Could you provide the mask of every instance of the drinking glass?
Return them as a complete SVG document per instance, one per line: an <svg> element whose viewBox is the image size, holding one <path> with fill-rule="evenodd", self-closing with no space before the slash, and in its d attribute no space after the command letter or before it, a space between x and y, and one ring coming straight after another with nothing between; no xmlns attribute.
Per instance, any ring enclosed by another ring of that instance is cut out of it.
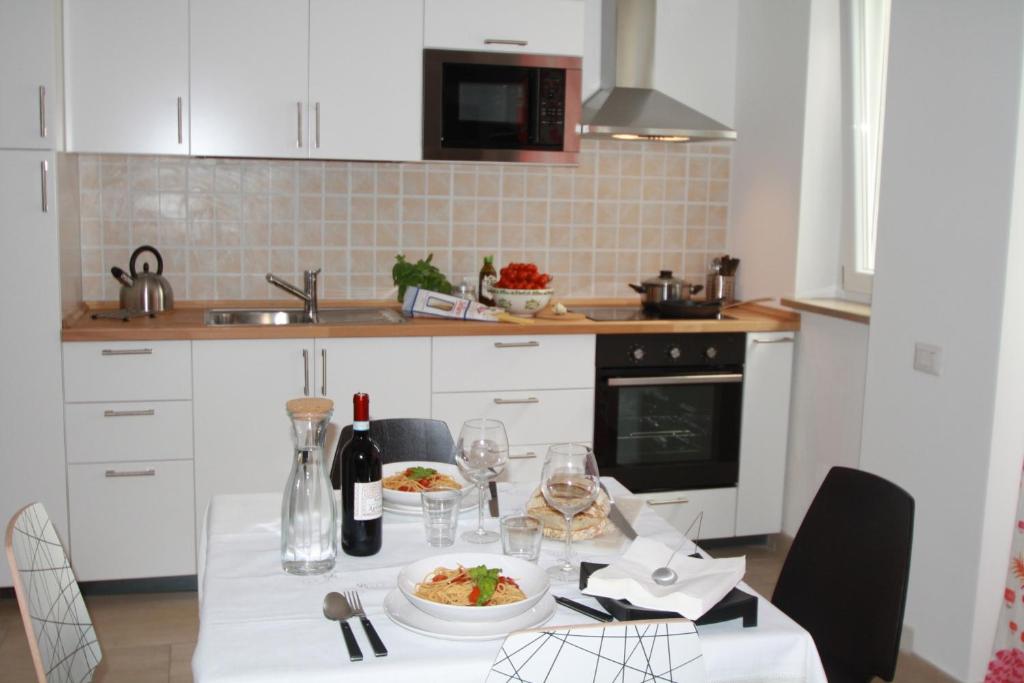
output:
<svg viewBox="0 0 1024 683"><path fill-rule="evenodd" d="M488 543L495 542L500 538L497 533L483 529L483 515L487 482L501 472L508 460L508 440L503 423L495 419L480 418L468 420L463 424L455 448L455 461L464 477L478 487L478 525L476 529L464 533L460 538L473 543Z"/></svg>
<svg viewBox="0 0 1024 683"><path fill-rule="evenodd" d="M541 478L541 491L548 505L562 513L566 523L564 558L546 570L554 580L579 581L579 566L572 559L572 517L586 509L594 502L599 490L599 471L593 451L587 446L580 444L556 444L549 447Z"/></svg>
<svg viewBox="0 0 1024 683"><path fill-rule="evenodd" d="M543 535L543 524L540 519L523 513L515 513L501 518L500 525L503 554L533 562L538 561Z"/></svg>
<svg viewBox="0 0 1024 683"><path fill-rule="evenodd" d="M452 545L454 541L462 499L462 491L454 489L435 489L421 493L421 504L427 543L433 547L443 547Z"/></svg>

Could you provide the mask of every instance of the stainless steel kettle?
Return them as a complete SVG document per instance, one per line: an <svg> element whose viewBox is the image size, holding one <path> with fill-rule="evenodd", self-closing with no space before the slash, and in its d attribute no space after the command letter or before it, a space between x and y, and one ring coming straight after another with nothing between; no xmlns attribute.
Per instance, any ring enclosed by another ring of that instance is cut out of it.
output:
<svg viewBox="0 0 1024 683"><path fill-rule="evenodd" d="M111 269L112 276L122 285L119 296L121 308L133 311L139 311L152 314L173 309L173 292L170 283L162 276L163 268L163 259L159 252L151 245L144 245L137 248L131 255L128 273L116 266ZM149 263L143 263L143 269L141 273L137 271L136 264L138 257L147 251L156 258L157 268L156 273L149 271Z"/></svg>

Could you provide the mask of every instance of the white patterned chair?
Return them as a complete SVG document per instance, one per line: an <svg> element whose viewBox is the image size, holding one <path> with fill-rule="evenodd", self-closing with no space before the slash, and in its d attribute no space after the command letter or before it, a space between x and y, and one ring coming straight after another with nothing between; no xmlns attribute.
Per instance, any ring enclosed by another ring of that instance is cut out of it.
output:
<svg viewBox="0 0 1024 683"><path fill-rule="evenodd" d="M102 655L91 620L63 546L42 504L34 503L23 508L14 515L7 526L5 546L21 615L39 683L89 683Z"/></svg>

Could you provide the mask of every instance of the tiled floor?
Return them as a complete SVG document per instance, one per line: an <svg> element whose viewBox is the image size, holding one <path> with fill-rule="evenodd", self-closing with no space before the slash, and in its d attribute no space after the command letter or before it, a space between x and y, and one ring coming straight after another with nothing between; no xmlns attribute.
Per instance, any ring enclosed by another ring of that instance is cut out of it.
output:
<svg viewBox="0 0 1024 683"><path fill-rule="evenodd" d="M198 616L195 592L94 596L86 599L105 655L95 680L99 683L191 683L190 661L198 633ZM0 683L31 683L34 678L27 645L17 606L14 600L0 600ZM711 550L714 556L747 555L746 581L764 595L771 595L787 548L785 538L770 538L768 545L716 547ZM900 658L895 683L956 683L952 679L917 657L904 653Z"/></svg>

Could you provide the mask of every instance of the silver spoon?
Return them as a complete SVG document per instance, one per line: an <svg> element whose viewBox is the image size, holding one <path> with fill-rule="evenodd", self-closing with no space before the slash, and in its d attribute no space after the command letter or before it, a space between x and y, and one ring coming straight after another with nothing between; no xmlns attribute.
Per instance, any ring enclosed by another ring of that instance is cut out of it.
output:
<svg viewBox="0 0 1024 683"><path fill-rule="evenodd" d="M347 621L354 613L344 596L337 592L330 592L325 597L323 605L324 616L329 619L339 621L351 661L361 661L363 656L353 633Z"/></svg>
<svg viewBox="0 0 1024 683"><path fill-rule="evenodd" d="M703 512L702 510L688 528L682 541L671 554L665 566L657 568L651 573L651 578L656 584L666 586L674 584L678 580L678 575L671 567L667 566L675 555L688 540L689 532L696 523L698 528L697 536L700 537L700 527L702 520Z"/></svg>

